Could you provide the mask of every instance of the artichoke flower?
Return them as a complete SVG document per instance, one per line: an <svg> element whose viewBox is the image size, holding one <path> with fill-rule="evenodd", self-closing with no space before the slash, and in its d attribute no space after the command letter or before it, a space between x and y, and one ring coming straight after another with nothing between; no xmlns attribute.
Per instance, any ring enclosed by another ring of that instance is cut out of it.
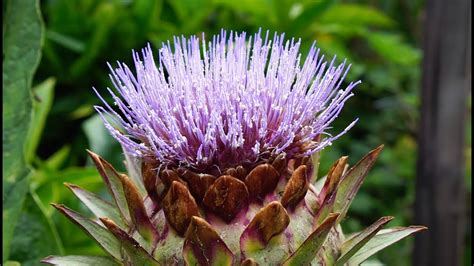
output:
<svg viewBox="0 0 474 266"><path fill-rule="evenodd" d="M222 32L208 42L195 36L189 38L175 37L173 46L168 41L159 51L159 59L156 65L150 45L141 54L133 52L135 74L122 62L115 69L109 64L114 90L108 90L114 101L111 105L96 91L104 105L95 107L111 134L123 147L128 175L118 172L105 160L95 153L88 151L112 197L112 203L73 184L65 184L97 217L90 219L60 204L52 205L76 224L98 243L108 256L49 256L42 262L57 265L358 265L376 252L424 227L416 226L381 229L394 217L383 217L361 232L345 236L340 226L354 197L383 147L377 147L350 168L345 155L336 161L326 176L318 178L319 152L348 131L357 121L352 122L341 132L331 135L328 131L359 82L350 82L345 88L341 85L350 67L344 62L337 65L334 58L328 64L314 43L303 62L299 51L300 41L285 40L284 35L275 34L273 38L259 32L248 39L245 33Z"/></svg>

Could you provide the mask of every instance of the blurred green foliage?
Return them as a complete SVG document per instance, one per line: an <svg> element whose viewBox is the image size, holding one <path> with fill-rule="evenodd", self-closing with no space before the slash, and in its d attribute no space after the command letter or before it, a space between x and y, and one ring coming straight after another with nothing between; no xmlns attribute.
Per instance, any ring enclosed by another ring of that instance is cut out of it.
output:
<svg viewBox="0 0 474 266"><path fill-rule="evenodd" d="M121 61L131 65L131 49L139 50L149 42L156 49L175 35L203 34L210 36L224 29L254 33L259 29L282 32L288 37L302 38L302 54L307 52L314 39L329 59L337 53L339 62L345 58L353 65L347 80L363 80L339 118L334 124L335 133L359 116L360 122L348 134L323 151L320 174L325 174L334 160L343 155L349 155L352 165L367 152L382 143L386 146L375 168L369 176L352 206L345 227L350 232L368 225L381 216L392 215L397 218L390 225L409 225L413 217L414 186L416 155L416 133L418 116L421 52L419 48L420 30L420 16L423 6L423 1L393 0L378 1L248 0L163 0L159 1L137 0L44 0L40 5L45 25L44 42L41 62L35 77L35 84L40 83L31 91L38 100L33 106L33 132L28 142L30 147L39 147L26 155L34 169L27 195L11 247L10 260L18 261L25 265L37 265L39 259L51 254L100 254L104 252L83 233L49 206L49 202L60 202L82 212L87 212L64 186L62 182L71 182L92 191L104 194L101 179L86 157L86 147L100 154L120 169L124 171L122 149L109 135L93 110L93 105L100 103L91 88L102 91L111 86L106 62ZM379 260L389 265L409 265L412 239L407 239L377 255Z"/></svg>
<svg viewBox="0 0 474 266"><path fill-rule="evenodd" d="M29 133L30 126L36 119L30 115L33 104L29 94L34 74L39 62L42 39L43 26L35 0L20 0L18 1L8 1L8 5L3 7L4 20L3 45L3 91L4 103L9 103L3 105L3 147L2 188L2 206L2 229L3 235L2 256L6 261L10 252L10 244L14 235L13 231L21 214L21 209L28 190L28 183L31 176L30 162L28 154L31 154L34 147L34 141L27 145L23 145L36 134Z"/></svg>

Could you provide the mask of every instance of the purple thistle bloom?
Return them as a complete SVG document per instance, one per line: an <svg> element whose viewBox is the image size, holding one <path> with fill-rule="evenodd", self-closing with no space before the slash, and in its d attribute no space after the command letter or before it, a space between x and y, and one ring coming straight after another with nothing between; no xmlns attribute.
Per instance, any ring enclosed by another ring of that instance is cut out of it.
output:
<svg viewBox="0 0 474 266"><path fill-rule="evenodd" d="M110 65L112 81L120 97L108 88L119 110L115 110L97 93L106 106L95 107L103 119L106 127L131 156L158 161L163 166L183 166L204 172L216 167L221 170L243 164L257 164L284 152L288 158L296 158L309 155L329 145L352 127L356 121L335 136L330 135L327 131L342 109L346 100L352 96L351 90L361 81L351 82L344 90L339 88L350 66L346 67L345 62L334 66L335 58L327 65L314 43L302 65L299 51L300 41L284 41L284 35L275 34L271 42L268 32L263 40L259 32L247 41L245 33L238 34L222 31L220 35L214 36L209 44L193 35L190 39L174 37L174 50L169 42L160 49L158 67L155 63L150 46L142 50L142 58L133 51L136 75L124 64L120 62L115 70ZM117 129L106 118L105 114L111 117L114 124L123 128L124 133Z"/></svg>

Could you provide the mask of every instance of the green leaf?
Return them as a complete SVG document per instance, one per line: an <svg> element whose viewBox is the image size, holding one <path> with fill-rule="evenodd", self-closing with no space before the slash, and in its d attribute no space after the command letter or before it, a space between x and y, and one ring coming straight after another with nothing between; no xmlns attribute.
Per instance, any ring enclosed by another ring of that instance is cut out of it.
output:
<svg viewBox="0 0 474 266"><path fill-rule="evenodd" d="M144 197L140 194L136 186L130 179L127 175L120 175L120 177L129 209L130 214L132 223L136 228L142 237L150 243L156 243L159 239L159 233L156 229L147 213L143 200Z"/></svg>
<svg viewBox="0 0 474 266"><path fill-rule="evenodd" d="M339 223L345 216L352 202L364 180L369 171L375 162L379 154L383 148L383 145L381 145L375 149L371 151L347 172L342 178L337 188L336 196L335 201L332 208L332 212L336 212L340 213L337 223Z"/></svg>
<svg viewBox="0 0 474 266"><path fill-rule="evenodd" d="M79 40L52 30L47 30L46 33L46 37L50 40L55 42L69 49L74 52L81 53L84 51L85 47L84 43Z"/></svg>
<svg viewBox="0 0 474 266"><path fill-rule="evenodd" d="M133 2L132 11L135 16L136 21L138 26L137 29L145 33L149 32L149 30L160 16L163 6L163 0L157 1L137 0Z"/></svg>
<svg viewBox="0 0 474 266"><path fill-rule="evenodd" d="M32 118L26 142L26 160L28 163L32 163L45 125L46 119L51 108L53 102L54 90L54 86L57 81L53 78L49 78L33 88L33 109Z"/></svg>
<svg viewBox="0 0 474 266"><path fill-rule="evenodd" d="M107 230L103 227L89 219L74 211L62 205L58 204L52 204L55 208L68 218L79 226L88 234L109 254L118 260L122 260L121 251L121 245L117 239Z"/></svg>
<svg viewBox="0 0 474 266"><path fill-rule="evenodd" d="M72 167L59 171L54 171L46 169L42 169L37 171L34 178L31 183L34 189L36 189L44 185L52 183L60 184L61 185L65 182L73 182L81 186L89 185L87 186L93 185L98 188L103 186L103 182L101 179L99 174L95 168L91 167Z"/></svg>
<svg viewBox="0 0 474 266"><path fill-rule="evenodd" d="M324 54L328 56L327 58L331 58L335 55L337 56L336 60L338 61L336 62L342 62L342 60L346 59L351 62L355 61L351 58L353 57L350 52L347 48L346 44L342 40L338 38L334 38L333 36L324 34L320 34L320 37L318 38L317 45L321 50ZM322 31L319 28L318 31Z"/></svg>
<svg viewBox="0 0 474 266"><path fill-rule="evenodd" d="M336 197L334 193L324 200L316 214L314 222L314 226L320 226L332 211L334 209L334 205Z"/></svg>
<svg viewBox="0 0 474 266"><path fill-rule="evenodd" d="M121 243L123 248L129 257L134 263L136 265L151 266L155 266L159 265L157 261L138 243L135 239L126 232L121 229L111 220L107 218L101 218L102 223L106 226L109 230Z"/></svg>
<svg viewBox="0 0 474 266"><path fill-rule="evenodd" d="M50 254L64 254L62 244L57 234L56 229L49 218L45 214L32 193L29 193L25 200L21 215L16 226L14 236L11 242L11 246L10 259L18 261L24 265L37 265L40 259Z"/></svg>
<svg viewBox="0 0 474 266"><path fill-rule="evenodd" d="M110 148L111 144L115 142L113 138L104 126L103 122L101 118L97 113L89 118L82 124L82 128L87 137L89 144L89 148L96 153L97 153L106 158L108 158L110 154Z"/></svg>
<svg viewBox="0 0 474 266"><path fill-rule="evenodd" d="M307 3L295 3L292 7L289 12L290 19L294 19L291 24L290 28L301 33L302 34L306 34L307 27L313 23L319 18L320 14L324 12L330 8L336 2L333 0L326 0L324 1L307 1ZM302 12L298 14L294 11L294 10Z"/></svg>
<svg viewBox="0 0 474 266"><path fill-rule="evenodd" d="M396 34L383 33L377 32L368 32L366 35L367 40L372 49L373 49L381 56L385 59L392 62L403 65L411 65L418 64L421 58L421 51L407 44L402 40L400 35Z"/></svg>
<svg viewBox="0 0 474 266"><path fill-rule="evenodd" d="M94 31L86 44L84 52L81 55L72 65L70 69L71 78L76 79L87 74L85 73L89 71L91 66L95 61L100 54L101 51L106 48L107 41L111 31L111 28L114 24L117 18L116 10L112 4L105 2L101 2L95 11L93 18L87 17L87 19L100 19L100 23L95 24Z"/></svg>
<svg viewBox="0 0 474 266"><path fill-rule="evenodd" d="M412 226L408 227L399 227L388 229L381 230L369 241L353 256L348 260L348 265L358 265L366 260L371 256L379 251L416 232L427 229L426 227L422 226Z"/></svg>
<svg viewBox="0 0 474 266"><path fill-rule="evenodd" d="M320 151L319 151L315 153L311 156L312 166L313 164L313 170L312 174L310 178L310 184L315 184L318 178L318 174L320 162Z"/></svg>
<svg viewBox="0 0 474 266"><path fill-rule="evenodd" d="M63 184L70 189L81 201L85 205L92 211L96 217L106 217L111 219L118 224L121 228L125 228L125 225L119 212L116 207L109 202L104 200L95 194L85 190L76 185L68 183Z"/></svg>
<svg viewBox="0 0 474 266"><path fill-rule="evenodd" d="M110 163L116 167L123 166L123 152L122 148L116 140L111 136L109 131L105 127L100 115L95 114L82 123L82 128L87 137L89 144L89 148L96 153L101 155L101 157L106 158ZM143 192L146 191L142 185ZM123 167L118 170L124 170Z"/></svg>
<svg viewBox="0 0 474 266"><path fill-rule="evenodd" d="M119 173L114 169L112 165L96 154L90 151L88 151L89 154L96 166L99 172L107 186L111 195L112 195L116 205L120 211L124 220L126 224L130 224L131 218L127 202Z"/></svg>
<svg viewBox="0 0 474 266"><path fill-rule="evenodd" d="M321 192L327 178L327 175L320 177L316 182L315 181L314 187L316 194L319 194Z"/></svg>
<svg viewBox="0 0 474 266"><path fill-rule="evenodd" d="M319 17L319 21L323 23L333 23L350 25L351 27L356 26L369 26L389 27L394 25L393 20L378 10L367 6L356 4L337 4L339 5L334 5L325 12Z"/></svg>
<svg viewBox="0 0 474 266"><path fill-rule="evenodd" d="M17 182L10 183L7 181L5 181L6 176L4 174L3 191L3 209L2 213L3 225L3 259L4 261L8 259L10 245L17 220L19 219L25 196L28 191L28 185L30 177L29 169L24 169L24 172L16 174L15 178Z"/></svg>
<svg viewBox="0 0 474 266"><path fill-rule="evenodd" d="M28 189L28 177L29 171L25 163L25 143L31 117L31 108L30 89L33 76L39 63L42 40L43 27L40 15L38 0L11 0L4 3L3 36L3 126L3 181L3 209L2 213L3 227L3 246L2 253L4 262L8 259L10 243L16 223L18 219L23 201Z"/></svg>
<svg viewBox="0 0 474 266"><path fill-rule="evenodd" d="M310 265L311 263L326 240L328 234L338 218L339 214L335 213L331 213L316 229L303 243L285 262L283 265L285 266L300 265Z"/></svg>
<svg viewBox="0 0 474 266"><path fill-rule="evenodd" d="M129 176L133 181L142 196L145 196L147 193L145 189L141 172L141 168L142 164L140 160L137 158L130 155L126 152L124 150L123 154L125 155L125 165Z"/></svg>
<svg viewBox="0 0 474 266"><path fill-rule="evenodd" d="M47 264L62 266L119 266L120 264L111 259L107 257L101 256L49 256L40 261Z"/></svg>
<svg viewBox="0 0 474 266"><path fill-rule="evenodd" d="M6 266L22 266L20 265L22 264L17 261L7 261L3 264Z"/></svg>
<svg viewBox="0 0 474 266"><path fill-rule="evenodd" d="M341 253L340 257L336 260L336 265L342 265L350 258L367 243L370 239L374 237L377 232L386 224L391 221L394 217L387 216L381 218L373 224L359 233L347 240L341 245Z"/></svg>
<svg viewBox="0 0 474 266"><path fill-rule="evenodd" d="M244 0L240 1L226 0L217 0L214 2L218 5L221 5L232 10L232 11L246 14L258 19L258 21L264 21L268 23L270 21L275 21L275 12L268 12L274 10L274 8L271 1L260 0L254 1L256 0ZM178 0L174 2L179 2ZM263 24L259 26L264 26Z"/></svg>
<svg viewBox="0 0 474 266"><path fill-rule="evenodd" d="M50 170L58 170L66 160L71 150L71 148L69 145L65 145L58 150L52 155L44 162L44 166Z"/></svg>

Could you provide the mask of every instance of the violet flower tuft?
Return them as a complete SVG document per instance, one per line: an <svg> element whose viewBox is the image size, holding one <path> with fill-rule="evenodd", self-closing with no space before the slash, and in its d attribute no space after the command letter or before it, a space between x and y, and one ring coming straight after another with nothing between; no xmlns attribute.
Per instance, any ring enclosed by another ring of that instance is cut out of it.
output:
<svg viewBox="0 0 474 266"><path fill-rule="evenodd" d="M107 128L131 156L158 161L160 166L184 167L204 172L216 167L221 170L239 165L255 165L283 153L290 159L309 155L324 148L349 130L356 121L347 126L343 131L333 136L327 132L346 102L352 95L352 89L361 81L353 82L343 89L339 89L350 67L343 63L335 66L335 56L328 65L314 42L303 63L299 52L300 40L284 40L284 34L275 34L271 41L268 31L262 40L260 32L247 40L246 34L222 31L220 35L214 36L209 43L194 36L188 39L175 37L173 47L168 41L159 51L158 66L155 62L150 45L142 50L142 57L133 51L136 75L125 64L118 62L118 68L114 69L109 65L112 73L110 77L118 94L108 88L119 110L114 109L97 93L105 105L94 107L102 117ZM123 129L118 130L113 124Z"/></svg>

